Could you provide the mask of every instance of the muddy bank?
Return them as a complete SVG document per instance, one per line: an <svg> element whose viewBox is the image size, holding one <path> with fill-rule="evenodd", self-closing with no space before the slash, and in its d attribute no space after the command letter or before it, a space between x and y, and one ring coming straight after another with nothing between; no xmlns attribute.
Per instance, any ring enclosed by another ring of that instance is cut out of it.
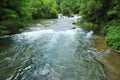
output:
<svg viewBox="0 0 120 80"><path fill-rule="evenodd" d="M98 52L98 53L95 54L95 55L97 59L98 60L102 62L106 70L107 75L109 76L110 80L120 80L120 54L116 53L112 51L109 52L108 50L111 49L105 44L104 37L96 36L95 43L95 47Z"/></svg>

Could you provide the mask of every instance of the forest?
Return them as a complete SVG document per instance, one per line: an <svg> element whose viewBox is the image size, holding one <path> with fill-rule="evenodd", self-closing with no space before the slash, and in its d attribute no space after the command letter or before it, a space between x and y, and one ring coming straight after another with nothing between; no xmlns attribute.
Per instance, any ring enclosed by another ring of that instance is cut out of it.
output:
<svg viewBox="0 0 120 80"><path fill-rule="evenodd" d="M80 14L82 17L83 18L78 20L78 24L81 25L84 29L88 30L92 30L97 33L101 35L101 36L105 36L106 38L106 40L105 40L107 44L108 45L112 47L113 49L120 50L120 13L119 15L120 9L120 4L119 0L110 0L112 1L104 0L81 0L80 7Z"/></svg>
<svg viewBox="0 0 120 80"><path fill-rule="evenodd" d="M120 1L118 0L110 0L112 1L104 0L1 0L0 3L0 35L13 34L18 32L19 30L20 29L28 26L28 24L37 19L46 19L57 18L59 13L61 13L66 16L70 16L73 14L77 14L81 16L83 18L78 19L77 25L80 25L83 29L88 30L93 30L95 33L106 37L106 41L107 45L111 46L113 49L120 50L120 13L119 15L120 9Z"/></svg>

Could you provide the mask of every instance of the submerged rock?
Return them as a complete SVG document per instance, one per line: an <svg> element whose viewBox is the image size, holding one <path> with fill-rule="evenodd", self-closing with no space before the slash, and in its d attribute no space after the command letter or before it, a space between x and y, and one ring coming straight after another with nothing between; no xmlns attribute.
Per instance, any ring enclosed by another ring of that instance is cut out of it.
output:
<svg viewBox="0 0 120 80"><path fill-rule="evenodd" d="M74 21L72 24L76 24Z"/></svg>
<svg viewBox="0 0 120 80"><path fill-rule="evenodd" d="M115 50L113 51L120 54L120 50Z"/></svg>
<svg viewBox="0 0 120 80"><path fill-rule="evenodd" d="M76 27L72 27L71 29L76 29Z"/></svg>

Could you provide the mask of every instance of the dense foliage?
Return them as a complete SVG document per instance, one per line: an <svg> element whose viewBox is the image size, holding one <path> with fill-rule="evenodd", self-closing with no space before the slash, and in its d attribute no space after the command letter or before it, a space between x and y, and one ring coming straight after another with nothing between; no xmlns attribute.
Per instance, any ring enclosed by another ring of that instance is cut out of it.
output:
<svg viewBox="0 0 120 80"><path fill-rule="evenodd" d="M12 33L16 32L16 29L22 27L26 25L26 21L31 20L31 16L29 4L29 0L1 0L0 3L0 31L1 29L0 34L4 34L12 32L14 32Z"/></svg>
<svg viewBox="0 0 120 80"><path fill-rule="evenodd" d="M32 14L33 18L36 18L34 19L39 18L57 18L58 17L57 4L54 0L32 0L31 5L32 3Z"/></svg>
<svg viewBox="0 0 120 80"><path fill-rule="evenodd" d="M83 28L89 30L93 30L98 33L104 36L106 36L106 43L111 46L112 46L113 49L119 49L120 51L120 42L119 44L120 38L120 33L119 35L120 31L119 33L120 29L120 13L119 15L120 9L120 1L118 0L110 0L112 1L104 0L81 0L80 7L80 14L82 17L83 18L78 20L78 25L79 23L82 27L83 25Z"/></svg>
<svg viewBox="0 0 120 80"><path fill-rule="evenodd" d="M120 26L116 26L116 28L112 27L111 28L111 29L108 33L106 37L106 41L108 45L115 49L120 50Z"/></svg>
<svg viewBox="0 0 120 80"><path fill-rule="evenodd" d="M58 13L57 10L57 5L55 1L53 0L1 0L0 3L0 35L11 33L15 33L18 32L19 29L28 25L26 24L31 21L33 20L31 19L46 18L57 18Z"/></svg>
<svg viewBox="0 0 120 80"><path fill-rule="evenodd" d="M58 11L64 15L67 16L71 16L73 14L78 14L79 12L80 4L80 0L56 0L58 5Z"/></svg>
<svg viewBox="0 0 120 80"><path fill-rule="evenodd" d="M0 17L1 15L0 20L0 35L17 33L19 29L27 26L27 24L33 20L37 19L50 18L56 18L58 17L58 13L62 13L63 15L70 16L74 13L75 14L79 12L79 10L80 4L79 6L80 0L1 0L0 3Z"/></svg>

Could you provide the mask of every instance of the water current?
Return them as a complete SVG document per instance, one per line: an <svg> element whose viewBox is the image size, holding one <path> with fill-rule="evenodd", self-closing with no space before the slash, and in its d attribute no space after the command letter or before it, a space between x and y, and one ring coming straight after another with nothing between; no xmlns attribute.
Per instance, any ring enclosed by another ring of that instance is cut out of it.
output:
<svg viewBox="0 0 120 80"><path fill-rule="evenodd" d="M0 80L108 80L108 78L106 74L103 66L100 62L96 60L93 54L93 51L90 50L93 44L91 40L93 31L87 32L77 27L79 26L71 24L76 21L78 17L77 16L69 18L67 17L62 17L58 19L49 19L39 20L31 25L30 27L26 29L22 32L18 34L11 35L5 36L4 37L0 39ZM76 27L75 30L71 28Z"/></svg>

